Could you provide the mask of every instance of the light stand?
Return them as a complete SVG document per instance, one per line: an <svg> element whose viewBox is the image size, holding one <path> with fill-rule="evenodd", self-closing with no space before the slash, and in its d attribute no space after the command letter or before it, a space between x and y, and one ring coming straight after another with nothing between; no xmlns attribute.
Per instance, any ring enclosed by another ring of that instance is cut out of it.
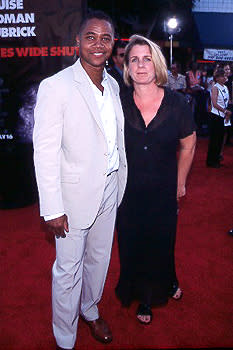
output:
<svg viewBox="0 0 233 350"><path fill-rule="evenodd" d="M173 49L173 35L172 33L169 37L170 43L170 68L172 66L173 58L173 51L172 53Z"/></svg>
<svg viewBox="0 0 233 350"><path fill-rule="evenodd" d="M175 17L171 17L165 24L165 31L169 34L170 34L169 38L170 42L170 67L171 67L173 60L173 35L179 32L180 30L180 28L178 26L178 22L176 18Z"/></svg>

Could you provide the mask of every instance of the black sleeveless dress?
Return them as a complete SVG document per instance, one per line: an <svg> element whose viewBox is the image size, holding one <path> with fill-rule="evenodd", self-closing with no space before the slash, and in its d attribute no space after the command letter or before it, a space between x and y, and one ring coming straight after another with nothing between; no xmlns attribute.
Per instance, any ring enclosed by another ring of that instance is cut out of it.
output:
<svg viewBox="0 0 233 350"><path fill-rule="evenodd" d="M191 110L181 94L165 88L162 103L155 117L146 127L140 112L134 103L132 91L122 98L122 105L125 117L125 132L126 152L128 164L128 178L125 195L118 211L117 220L117 225L120 259L120 277L116 289L116 293L123 305L128 306L134 298L142 302L157 305L166 303L172 292L173 283L178 284L175 271L174 254L177 218L177 203L176 199L177 181L177 147L179 140L192 134L195 128Z"/></svg>

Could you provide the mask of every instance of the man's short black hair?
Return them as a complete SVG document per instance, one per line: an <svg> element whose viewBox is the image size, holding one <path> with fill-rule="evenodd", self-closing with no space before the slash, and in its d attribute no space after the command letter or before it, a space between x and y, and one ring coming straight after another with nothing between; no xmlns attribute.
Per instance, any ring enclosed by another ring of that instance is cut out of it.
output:
<svg viewBox="0 0 233 350"><path fill-rule="evenodd" d="M113 48L112 55L113 56L117 56L117 49L120 48L125 48L127 44L127 42L119 39L117 40L116 40Z"/></svg>
<svg viewBox="0 0 233 350"><path fill-rule="evenodd" d="M109 23L110 23L111 26L113 31L113 35L115 34L115 30L113 21L109 15L104 12L100 10L96 10L94 11L90 11L82 20L80 24L79 33L80 35L82 31L86 24L89 20L94 19L104 20Z"/></svg>

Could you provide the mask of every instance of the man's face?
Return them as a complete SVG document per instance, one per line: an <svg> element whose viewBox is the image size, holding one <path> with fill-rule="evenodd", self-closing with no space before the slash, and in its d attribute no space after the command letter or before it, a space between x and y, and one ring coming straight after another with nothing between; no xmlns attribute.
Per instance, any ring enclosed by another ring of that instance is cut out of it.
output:
<svg viewBox="0 0 233 350"><path fill-rule="evenodd" d="M120 69L123 70L124 56L125 52L125 48L117 48L117 55L112 57L113 60L115 65Z"/></svg>
<svg viewBox="0 0 233 350"><path fill-rule="evenodd" d="M79 52L81 61L84 69L97 68L104 68L106 61L110 56L112 51L114 40L114 35L112 27L110 23L105 20L93 19L89 19L79 36L76 38L79 45Z"/></svg>
<svg viewBox="0 0 233 350"><path fill-rule="evenodd" d="M176 64L172 64L171 69L172 74L176 75L178 72L177 65Z"/></svg>

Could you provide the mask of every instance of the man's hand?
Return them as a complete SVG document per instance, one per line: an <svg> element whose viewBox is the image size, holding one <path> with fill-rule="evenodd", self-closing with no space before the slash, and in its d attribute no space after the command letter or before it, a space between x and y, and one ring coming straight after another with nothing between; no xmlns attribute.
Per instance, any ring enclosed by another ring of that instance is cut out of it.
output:
<svg viewBox="0 0 233 350"><path fill-rule="evenodd" d="M69 232L69 230L67 217L65 214L60 217L50 220L49 220L45 222L49 231L50 232L56 236L57 238L61 237L65 239L66 235L64 231Z"/></svg>

